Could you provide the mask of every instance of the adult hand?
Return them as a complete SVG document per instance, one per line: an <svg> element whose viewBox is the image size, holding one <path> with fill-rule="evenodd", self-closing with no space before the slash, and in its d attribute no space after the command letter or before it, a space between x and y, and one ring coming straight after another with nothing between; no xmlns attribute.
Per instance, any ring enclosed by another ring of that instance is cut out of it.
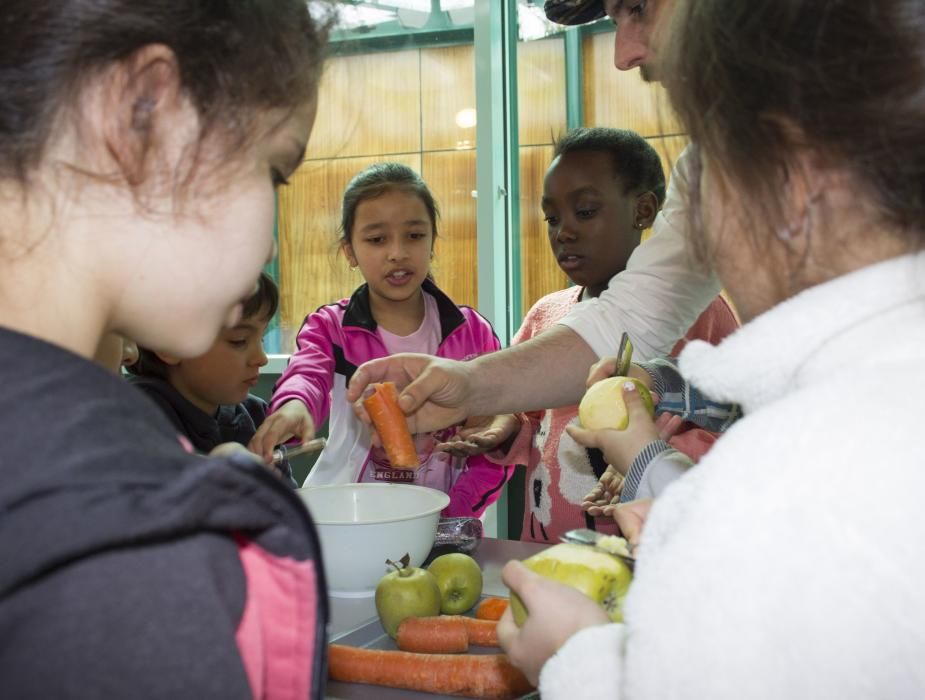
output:
<svg viewBox="0 0 925 700"><path fill-rule="evenodd" d="M460 457L479 455L496 450L517 435L520 429L520 419L511 413L498 416L469 418L453 439L436 445L436 449Z"/></svg>
<svg viewBox="0 0 925 700"><path fill-rule="evenodd" d="M275 412L266 418L249 443L248 449L261 456L265 463L269 463L272 459L272 454L275 447L294 438L304 442L313 438L315 433L315 427L308 409L304 403L296 398L285 403Z"/></svg>
<svg viewBox="0 0 925 700"><path fill-rule="evenodd" d="M348 401L354 402L354 412L365 424L372 424L362 404L362 399L368 386L373 383L393 381L400 392L399 404L408 418L409 429L414 433L430 432L461 423L471 412L467 407L473 384L472 371L468 363L419 354L401 353L362 364L350 381L346 397Z"/></svg>
<svg viewBox="0 0 925 700"><path fill-rule="evenodd" d="M522 627L515 625L510 605L497 625L498 641L512 663L522 671L534 686L538 685L539 674L543 666L573 634L588 627L611 623L610 619L602 607L578 590L535 574L520 562L510 561L502 571L502 579L521 599L528 611L528 616Z"/></svg>

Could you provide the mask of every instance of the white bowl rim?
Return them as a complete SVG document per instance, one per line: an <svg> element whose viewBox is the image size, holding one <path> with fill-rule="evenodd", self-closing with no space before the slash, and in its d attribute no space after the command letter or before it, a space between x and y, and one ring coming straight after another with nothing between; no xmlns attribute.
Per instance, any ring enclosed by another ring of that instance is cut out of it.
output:
<svg viewBox="0 0 925 700"><path fill-rule="evenodd" d="M438 495L442 504L430 509L416 513L411 516L407 516L369 520L358 522L351 520L319 520L312 514L313 523L319 525L358 525L381 524L408 520L412 518L428 516L443 510L449 505L450 499L449 495L437 489L409 484L371 483L349 483L347 484L332 484L316 486L302 487L295 491L317 491L349 488L356 489L388 489L392 488L407 489L430 492ZM311 514L311 510L303 498L304 503Z"/></svg>

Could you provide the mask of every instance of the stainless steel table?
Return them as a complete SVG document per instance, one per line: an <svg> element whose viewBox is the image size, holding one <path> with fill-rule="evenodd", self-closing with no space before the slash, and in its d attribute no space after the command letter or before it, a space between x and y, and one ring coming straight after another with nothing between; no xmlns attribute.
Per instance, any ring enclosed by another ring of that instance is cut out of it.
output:
<svg viewBox="0 0 925 700"><path fill-rule="evenodd" d="M506 562L512 559L524 559L544 549L548 545L516 541L484 538L473 555L483 570L483 595L507 597L509 592L501 580L500 572ZM334 639L341 635L362 627L377 618L373 596L359 598L331 598L331 620L330 637ZM326 697L338 700L408 698L428 698L443 697L407 691L355 684L332 683Z"/></svg>

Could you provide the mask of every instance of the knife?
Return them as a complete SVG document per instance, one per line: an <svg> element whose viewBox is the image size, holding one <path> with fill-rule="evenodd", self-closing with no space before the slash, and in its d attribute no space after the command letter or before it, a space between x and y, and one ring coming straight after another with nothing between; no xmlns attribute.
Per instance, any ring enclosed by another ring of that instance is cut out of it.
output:
<svg viewBox="0 0 925 700"><path fill-rule="evenodd" d="M627 333L623 331L617 353L617 362L614 374L613 376L627 376L632 364L633 345Z"/></svg>

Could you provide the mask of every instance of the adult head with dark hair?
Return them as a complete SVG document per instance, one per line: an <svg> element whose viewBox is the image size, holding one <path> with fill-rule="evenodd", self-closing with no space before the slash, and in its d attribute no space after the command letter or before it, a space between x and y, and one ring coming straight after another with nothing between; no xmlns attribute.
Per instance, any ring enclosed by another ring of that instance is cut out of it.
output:
<svg viewBox="0 0 925 700"><path fill-rule="evenodd" d="M272 249L273 188L300 163L311 126L329 18L314 18L302 0L268 2L133 0L12 0L4 3L0 42L0 265L4 265L0 298L28 298L55 317L56 323L9 302L0 308L3 324L46 339L90 357L106 330L119 333L149 347L184 356L204 352L221 328L237 321L239 300L247 295ZM205 259L217 273L205 280L201 268Z"/></svg>
<svg viewBox="0 0 925 700"><path fill-rule="evenodd" d="M651 225L665 197L665 177L659 156L649 143L635 132L608 128L578 128L570 131L555 143L553 160L544 178L544 193L541 201L551 247L559 265L574 283L585 287L588 296L598 296L606 287L611 278L624 269L631 254L639 244L642 231Z"/></svg>
<svg viewBox="0 0 925 700"><path fill-rule="evenodd" d="M837 0L740 3L730 0L685 0L677 3L664 56L665 83L674 106L698 148L703 172L690 186L691 210L699 227L699 250L713 263L743 317L751 318L806 288L903 253L921 249L925 243L925 20L919 0L889 0L877 4L841 2Z"/></svg>

